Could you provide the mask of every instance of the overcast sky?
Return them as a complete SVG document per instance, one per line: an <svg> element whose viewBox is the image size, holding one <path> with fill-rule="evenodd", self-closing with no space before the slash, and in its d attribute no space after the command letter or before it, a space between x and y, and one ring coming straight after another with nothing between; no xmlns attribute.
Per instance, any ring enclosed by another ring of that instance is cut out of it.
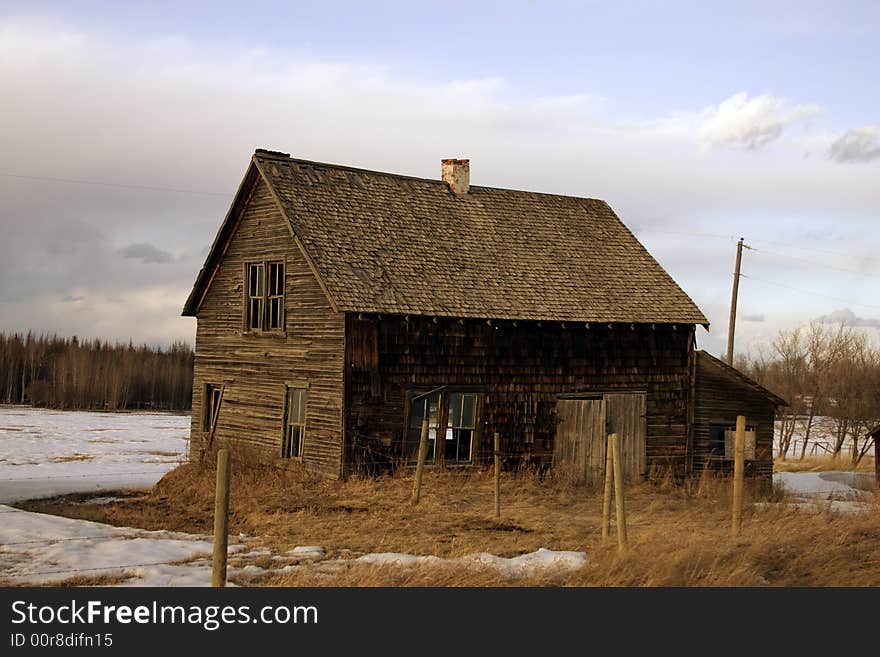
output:
<svg viewBox="0 0 880 657"><path fill-rule="evenodd" d="M737 347L754 350L780 330L817 318L843 319L880 333L880 230L880 89L878 82L880 2L705 3L477 2L189 3L51 2L0 2L0 331L41 331L156 343L193 338L195 321L178 315L255 147L283 150L297 157L437 178L442 157L470 157L472 183L605 199L709 317L712 330L698 333L699 344L718 354L724 348L736 236L754 248L744 254Z"/></svg>

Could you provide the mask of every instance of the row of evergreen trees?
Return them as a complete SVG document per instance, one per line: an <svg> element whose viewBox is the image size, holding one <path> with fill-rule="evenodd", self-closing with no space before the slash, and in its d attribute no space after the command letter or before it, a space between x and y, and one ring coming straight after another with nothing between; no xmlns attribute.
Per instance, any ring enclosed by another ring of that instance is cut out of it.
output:
<svg viewBox="0 0 880 657"><path fill-rule="evenodd" d="M175 342L167 349L97 340L81 340L76 337L62 338L55 335L35 335L30 332L26 335L0 333L0 401L10 404L24 404L63 409L104 409L108 410L141 409L186 410L191 407L193 349L184 342Z"/></svg>

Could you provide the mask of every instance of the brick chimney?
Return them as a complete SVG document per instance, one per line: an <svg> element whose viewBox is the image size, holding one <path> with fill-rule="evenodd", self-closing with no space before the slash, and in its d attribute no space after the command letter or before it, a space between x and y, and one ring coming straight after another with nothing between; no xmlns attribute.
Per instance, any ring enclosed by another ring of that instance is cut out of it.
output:
<svg viewBox="0 0 880 657"><path fill-rule="evenodd" d="M454 194L458 195L467 194L469 190L469 159L441 159L442 181L446 183Z"/></svg>

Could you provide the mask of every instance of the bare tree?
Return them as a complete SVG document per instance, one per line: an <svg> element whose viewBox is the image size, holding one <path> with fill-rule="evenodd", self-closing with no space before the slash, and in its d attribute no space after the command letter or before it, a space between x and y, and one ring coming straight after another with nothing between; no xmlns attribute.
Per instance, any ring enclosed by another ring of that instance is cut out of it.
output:
<svg viewBox="0 0 880 657"><path fill-rule="evenodd" d="M788 407L779 409L780 433L780 456L785 460L790 449L798 418L802 414L805 401L804 386L807 375L807 365L806 350L801 329L795 329L790 331L780 331L772 345L774 356L773 364L765 368L764 384L781 394L789 403Z"/></svg>

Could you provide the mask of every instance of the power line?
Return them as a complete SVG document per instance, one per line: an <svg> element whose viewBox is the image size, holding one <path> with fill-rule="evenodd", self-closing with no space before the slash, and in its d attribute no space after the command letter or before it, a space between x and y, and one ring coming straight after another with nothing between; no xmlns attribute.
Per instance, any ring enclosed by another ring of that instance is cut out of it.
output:
<svg viewBox="0 0 880 657"><path fill-rule="evenodd" d="M674 231L655 229L644 228L634 231L636 234L644 232L651 233L674 235L692 237L707 237L735 241L739 239L732 235L726 235L714 233L696 232Z"/></svg>
<svg viewBox="0 0 880 657"><path fill-rule="evenodd" d="M185 194L229 197L229 193L213 192L171 187L140 185L110 182L80 179L43 176L35 176L0 172L1 177L29 180L68 183L66 184L76 184L117 188L145 191L152 191L168 193L178 193Z"/></svg>
<svg viewBox="0 0 880 657"><path fill-rule="evenodd" d="M852 254L843 252L812 247L799 246L792 243L775 241L759 238L749 238L749 241L783 247L798 250L851 258ZM638 234L642 232L674 235L692 237L705 237L725 240L735 242L738 238L733 235L727 235L715 233L688 231L672 231L648 228L638 230Z"/></svg>
<svg viewBox="0 0 880 657"><path fill-rule="evenodd" d="M753 239L750 241L784 247L799 250L844 257L852 257L851 253L825 249L821 249L813 247L806 247L800 246L790 243L774 241L758 238L760 239Z"/></svg>
<svg viewBox="0 0 880 657"><path fill-rule="evenodd" d="M745 247L752 251L761 254L784 258L823 268L857 275L876 278L880 277L876 274L852 269L838 267L795 256L767 251L762 249L756 249L753 247Z"/></svg>
<svg viewBox="0 0 880 657"><path fill-rule="evenodd" d="M789 285L744 274L741 274L741 277L746 278L767 284L779 287L784 288L804 294L821 297L853 305L880 310L880 306L867 304L841 298L801 288L790 286Z"/></svg>
<svg viewBox="0 0 880 657"><path fill-rule="evenodd" d="M745 244L744 248L759 254L783 258L800 262L816 267L845 273L874 278L880 278L878 274L840 267L796 256L756 248ZM646 229L642 232L649 232L694 237L707 237L735 241L734 236L725 236L720 234L656 230L652 229ZM811 251L819 253L851 257L851 254L845 254L840 252L796 246L796 245L759 239L750 239L751 242L757 242L778 245L800 250Z"/></svg>

